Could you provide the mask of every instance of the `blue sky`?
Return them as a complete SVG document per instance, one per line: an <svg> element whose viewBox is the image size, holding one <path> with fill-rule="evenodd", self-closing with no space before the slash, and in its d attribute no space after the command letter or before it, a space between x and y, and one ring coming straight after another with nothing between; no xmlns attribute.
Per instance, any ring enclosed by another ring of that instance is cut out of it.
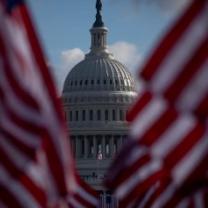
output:
<svg viewBox="0 0 208 208"><path fill-rule="evenodd" d="M170 23L172 19L181 7L187 0L115 0L103 0L103 10L102 14L105 25L109 28L108 43L111 47L110 48L118 59L126 65L133 74L138 65L144 60L149 52L163 32ZM58 84L59 90L62 88L63 82L66 75L74 65L83 58L84 54L89 50L90 44L90 35L89 31L95 19L96 10L95 9L95 0L27 0L31 9L45 50L48 57L48 63L53 67L53 71Z"/></svg>

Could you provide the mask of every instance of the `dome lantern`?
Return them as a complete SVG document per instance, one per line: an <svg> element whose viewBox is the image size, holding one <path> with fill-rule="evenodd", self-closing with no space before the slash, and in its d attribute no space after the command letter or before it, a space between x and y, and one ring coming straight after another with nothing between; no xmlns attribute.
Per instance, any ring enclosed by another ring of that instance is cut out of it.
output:
<svg viewBox="0 0 208 208"><path fill-rule="evenodd" d="M108 30L104 25L104 23L102 19L101 12L102 8L102 4L101 0L97 0L96 5L97 13L96 15L96 19L91 29L90 28L91 38L91 46L90 48L91 50L89 54L87 54L87 56L100 55L106 56L110 55L110 54L107 49L107 34Z"/></svg>

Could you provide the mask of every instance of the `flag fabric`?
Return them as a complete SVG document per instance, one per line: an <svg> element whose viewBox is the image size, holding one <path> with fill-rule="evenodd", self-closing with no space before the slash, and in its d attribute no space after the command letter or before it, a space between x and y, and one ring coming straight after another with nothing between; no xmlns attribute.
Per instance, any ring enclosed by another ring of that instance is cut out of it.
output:
<svg viewBox="0 0 208 208"><path fill-rule="evenodd" d="M134 106L129 112L127 116L130 123L130 128L128 144L126 144L111 167L106 180L106 184L108 188L113 190L115 195L119 201L120 207L138 207L142 203L142 207L175 207L184 197L188 197L189 192L185 193L186 187L193 191L200 189L207 180L206 176L208 167L205 161L208 159L208 140L206 118L207 120L208 98L208 31L208 0L193 0L185 11L177 20L153 52L141 71L141 76L145 81L145 86ZM177 200L173 199L177 194ZM175 200L175 206L171 203Z"/></svg>
<svg viewBox="0 0 208 208"><path fill-rule="evenodd" d="M76 174L74 161L67 138L66 129L58 97L42 51L27 8L23 0L0 0L0 207L63 207L64 205L71 207L68 202L68 198L79 195L80 207L95 207L97 203L96 192L86 185Z"/></svg>

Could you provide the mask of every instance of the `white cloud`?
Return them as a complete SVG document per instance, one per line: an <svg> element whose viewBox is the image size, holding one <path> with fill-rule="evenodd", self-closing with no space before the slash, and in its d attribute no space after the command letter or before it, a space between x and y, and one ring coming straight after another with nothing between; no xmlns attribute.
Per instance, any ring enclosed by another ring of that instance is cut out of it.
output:
<svg viewBox="0 0 208 208"><path fill-rule="evenodd" d="M84 59L84 53L81 49L77 48L73 48L75 49L70 49L62 52L61 55L61 60L63 67L67 67L68 70L72 68L74 66L80 61L83 59Z"/></svg>
<svg viewBox="0 0 208 208"><path fill-rule="evenodd" d="M137 47L133 44L124 41L120 41L113 44L109 46L109 51L112 52L115 58L126 66L132 74L133 75L135 75L137 69L139 64L141 61L142 57L140 52L139 52ZM85 52L79 48L75 48L73 49L66 50L61 52L60 59L61 62L59 66L55 67L51 65L50 65L54 72L55 77L57 81L59 93L60 92L62 91L64 81L67 75L74 66L79 62L84 59Z"/></svg>
<svg viewBox="0 0 208 208"><path fill-rule="evenodd" d="M69 49L61 52L60 57L60 65L58 66L54 66L50 65L54 73L55 78L57 83L59 93L61 92L63 87L64 81L67 75L72 68L79 62L84 59L84 53L81 49L77 48L73 48L75 49Z"/></svg>
<svg viewBox="0 0 208 208"><path fill-rule="evenodd" d="M109 46L109 51L112 52L115 58L126 66L131 72L134 75L142 59L142 56L140 52L139 52L137 47L133 44L127 42L121 41L119 42L117 42Z"/></svg>

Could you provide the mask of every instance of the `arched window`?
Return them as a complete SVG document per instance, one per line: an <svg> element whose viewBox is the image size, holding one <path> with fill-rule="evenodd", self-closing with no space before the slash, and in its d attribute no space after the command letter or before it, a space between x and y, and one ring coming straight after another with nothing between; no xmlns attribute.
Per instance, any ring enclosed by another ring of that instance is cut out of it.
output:
<svg viewBox="0 0 208 208"><path fill-rule="evenodd" d="M71 118L69 118L71 122L73 119L73 118L72 114L73 116L72 111L70 111L70 115L68 116Z"/></svg>
<svg viewBox="0 0 208 208"><path fill-rule="evenodd" d="M89 113L89 118L91 122L93 119L93 110L90 110Z"/></svg>
<svg viewBox="0 0 208 208"><path fill-rule="evenodd" d="M108 110L105 110L105 120L106 122L109 118L107 117L109 117L108 112Z"/></svg>
<svg viewBox="0 0 208 208"><path fill-rule="evenodd" d="M79 111L76 111L76 121L78 121L79 117Z"/></svg>
<svg viewBox="0 0 208 208"><path fill-rule="evenodd" d="M94 85L94 80L91 80L91 84Z"/></svg>
<svg viewBox="0 0 208 208"><path fill-rule="evenodd" d="M101 111L99 110L97 110L97 120L101 120Z"/></svg>
<svg viewBox="0 0 208 208"><path fill-rule="evenodd" d="M93 34L93 40L95 46L96 40L96 34Z"/></svg>
<svg viewBox="0 0 208 208"><path fill-rule="evenodd" d="M80 86L82 86L82 80L80 80Z"/></svg>
<svg viewBox="0 0 208 208"><path fill-rule="evenodd" d="M89 84L88 83L88 80L85 80L85 85Z"/></svg>
<svg viewBox="0 0 208 208"><path fill-rule="evenodd" d="M82 112L82 121L85 121L86 119L86 111L84 109Z"/></svg>
<svg viewBox="0 0 208 208"><path fill-rule="evenodd" d="M116 119L116 114L115 110L112 110L112 120L115 121Z"/></svg>

